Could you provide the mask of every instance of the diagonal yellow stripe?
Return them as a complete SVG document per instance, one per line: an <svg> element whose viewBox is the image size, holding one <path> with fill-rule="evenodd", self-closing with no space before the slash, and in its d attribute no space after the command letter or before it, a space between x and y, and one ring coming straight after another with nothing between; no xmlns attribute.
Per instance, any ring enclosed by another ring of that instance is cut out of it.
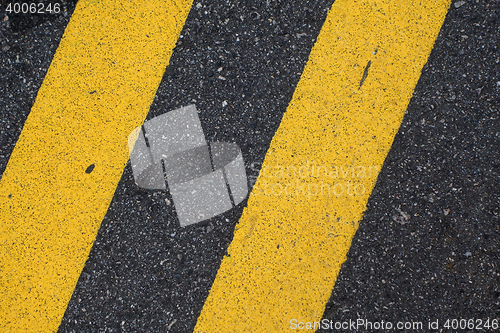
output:
<svg viewBox="0 0 500 333"><path fill-rule="evenodd" d="M57 330L101 222L105 215L128 158L127 135L144 121L191 5L192 0L144 1L138 0L116 1L80 0L63 37L0 183L0 332L49 332Z"/></svg>
<svg viewBox="0 0 500 333"><path fill-rule="evenodd" d="M450 4L449 0L423 1L369 0L337 0L329 13L289 106L268 151L260 174L236 230L227 255L224 259L195 328L196 332L282 332L300 328L299 323L319 321L359 223L380 169L391 146L423 67L429 55Z"/></svg>

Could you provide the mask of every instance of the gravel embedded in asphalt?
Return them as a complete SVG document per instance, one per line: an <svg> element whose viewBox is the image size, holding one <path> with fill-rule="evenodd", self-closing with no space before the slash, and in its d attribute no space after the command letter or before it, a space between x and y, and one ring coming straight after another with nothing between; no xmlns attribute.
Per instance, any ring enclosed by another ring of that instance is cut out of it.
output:
<svg viewBox="0 0 500 333"><path fill-rule="evenodd" d="M496 1L453 1L435 46L415 91L402 125L384 165L347 259L343 266L323 318L335 322L364 318L374 321L420 321L425 323L438 319L442 325L446 319L491 319L500 317L500 262L498 254L500 241L500 151L500 51L500 3ZM250 187L254 183L268 147L286 109L332 1L290 1L285 3L248 1L216 2L207 0L194 3L148 115L148 119L185 105L196 103L207 141L236 142L242 150ZM131 168L127 165L59 329L64 332L192 332L246 201L234 209L206 222L181 229L165 192L139 189L134 183ZM59 15L34 17L3 15L0 24L0 176L4 170L74 7L74 2L60 1L67 10Z"/></svg>

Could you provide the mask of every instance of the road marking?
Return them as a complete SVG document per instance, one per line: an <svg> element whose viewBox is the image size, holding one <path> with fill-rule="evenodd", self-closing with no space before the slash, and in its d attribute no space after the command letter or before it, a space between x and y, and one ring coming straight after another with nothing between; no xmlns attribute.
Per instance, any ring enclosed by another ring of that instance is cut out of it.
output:
<svg viewBox="0 0 500 333"><path fill-rule="evenodd" d="M68 25L0 183L0 327L2 332L49 332L57 330L98 230L107 210L128 159L127 138L130 132L144 121L192 3L190 0L152 1L108 1L80 0Z"/></svg>
<svg viewBox="0 0 500 333"><path fill-rule="evenodd" d="M427 1L353 0L336 0L328 15L288 108L270 146L259 176L235 231L234 238L223 261L195 328L195 332L284 332L294 327L289 322L294 319L299 323L319 322L366 206L367 201L401 122L423 67L430 53L450 4L449 0Z"/></svg>

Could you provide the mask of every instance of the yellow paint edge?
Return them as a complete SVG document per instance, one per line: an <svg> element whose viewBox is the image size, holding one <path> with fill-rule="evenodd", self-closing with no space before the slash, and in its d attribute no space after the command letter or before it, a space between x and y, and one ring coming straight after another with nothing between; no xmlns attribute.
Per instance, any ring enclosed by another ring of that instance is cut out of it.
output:
<svg viewBox="0 0 500 333"><path fill-rule="evenodd" d="M101 223L110 204L128 158L127 138L131 131L144 121L191 6L191 0L150 1L106 1L80 0L71 18L0 182L0 332L53 332L57 330Z"/></svg>
<svg viewBox="0 0 500 333"><path fill-rule="evenodd" d="M279 332L294 331L294 322L313 323L320 320L363 213L379 172L399 128L422 69L431 51L450 4L449 0L427 1L351 0L337 0L333 5L310 56L294 95L268 151L259 176L235 231L234 238L222 263L197 323L195 332Z"/></svg>

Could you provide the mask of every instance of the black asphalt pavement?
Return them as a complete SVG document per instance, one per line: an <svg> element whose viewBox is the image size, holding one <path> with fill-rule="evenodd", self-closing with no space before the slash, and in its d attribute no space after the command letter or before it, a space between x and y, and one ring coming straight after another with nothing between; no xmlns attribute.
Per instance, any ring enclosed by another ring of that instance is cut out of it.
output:
<svg viewBox="0 0 500 333"><path fill-rule="evenodd" d="M407 332L454 332L462 330L444 327L447 319L474 319L474 328L462 331L476 331L480 320L500 320L500 1L473 0L453 2L431 55L416 88L405 117L381 172L364 216L325 310L323 322L330 325L362 319L373 322L422 322L424 328ZM188 104L196 104L207 141L236 142L242 151L250 186L254 183L267 150L300 78L311 48L333 1L234 1L202 0L194 3L148 115L148 119ZM58 332L192 332L246 201L234 209L203 223L181 228L165 191L140 189L135 185L130 165L126 167ZM75 1L59 1L66 10L57 15L6 15L4 1L0 7L0 177L3 172L75 5ZM346 329L324 329L320 332L368 332L380 330L350 326ZM428 329L428 323L437 321L439 326L437 330Z"/></svg>
<svg viewBox="0 0 500 333"><path fill-rule="evenodd" d="M381 172L365 213L324 314L325 319L342 322L349 319L363 318L372 321L413 321L427 323L439 320L440 328L447 332L461 331L456 329L445 329L446 320L460 319L491 321L500 317L500 75L500 2L475 1L451 6L428 62L424 68L403 122ZM472 331L478 331L478 324Z"/></svg>

